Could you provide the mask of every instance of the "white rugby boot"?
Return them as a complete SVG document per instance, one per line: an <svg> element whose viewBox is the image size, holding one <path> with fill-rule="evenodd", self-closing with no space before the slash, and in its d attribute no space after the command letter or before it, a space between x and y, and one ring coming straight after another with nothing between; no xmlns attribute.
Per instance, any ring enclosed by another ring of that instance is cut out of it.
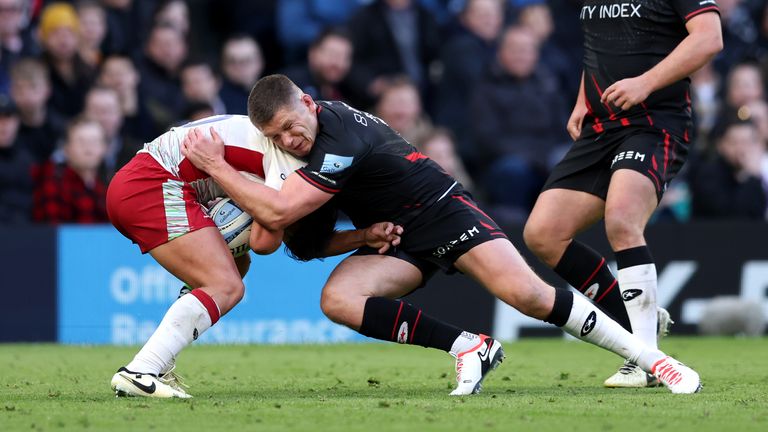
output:
<svg viewBox="0 0 768 432"><path fill-rule="evenodd" d="M603 386L609 388L633 388L656 387L661 384L655 376L644 371L636 365L626 360L616 373L604 381ZM657 307L657 341L669 334L669 328L674 322L671 318L669 313L665 308Z"/></svg>
<svg viewBox="0 0 768 432"><path fill-rule="evenodd" d="M604 381L603 386L609 388L631 388L656 387L660 385L658 379L653 375L646 372L635 364L626 360L616 373Z"/></svg>
<svg viewBox="0 0 768 432"><path fill-rule="evenodd" d="M456 374L457 386L449 395L465 395L476 394L480 392L482 388L482 382L489 372L497 368L504 358L504 352L500 343L494 339L488 336L480 334L479 337L480 341L477 345L466 351L459 353L456 357Z"/></svg>
<svg viewBox="0 0 768 432"><path fill-rule="evenodd" d="M186 389L190 387L187 384L186 385L182 376L175 372L176 363L174 358L165 369L160 372L158 379L163 383L168 385L176 390L186 393Z"/></svg>
<svg viewBox="0 0 768 432"><path fill-rule="evenodd" d="M673 394L687 394L698 393L702 387L698 373L677 360L669 356L653 364L651 369L654 376L670 390Z"/></svg>
<svg viewBox="0 0 768 432"><path fill-rule="evenodd" d="M111 382L111 387L117 397L128 396L133 396L163 398L191 398L192 396L188 394L180 386L176 388L170 385L165 383L155 375L142 373L136 373L128 370L122 366L113 376Z"/></svg>

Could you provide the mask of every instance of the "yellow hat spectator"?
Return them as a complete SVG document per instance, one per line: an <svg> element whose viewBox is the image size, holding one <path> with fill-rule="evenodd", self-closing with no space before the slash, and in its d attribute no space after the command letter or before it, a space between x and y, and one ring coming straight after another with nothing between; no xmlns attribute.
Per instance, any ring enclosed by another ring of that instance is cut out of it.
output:
<svg viewBox="0 0 768 432"><path fill-rule="evenodd" d="M40 38L44 40L54 31L60 28L68 28L77 33L79 30L79 20L75 8L71 5L67 3L52 3L44 9L41 15L39 27Z"/></svg>

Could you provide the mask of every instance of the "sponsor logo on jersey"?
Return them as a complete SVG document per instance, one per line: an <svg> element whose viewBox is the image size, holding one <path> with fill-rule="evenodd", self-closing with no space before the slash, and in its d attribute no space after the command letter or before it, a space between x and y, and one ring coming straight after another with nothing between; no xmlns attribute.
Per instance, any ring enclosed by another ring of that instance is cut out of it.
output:
<svg viewBox="0 0 768 432"><path fill-rule="evenodd" d="M398 331L397 338L397 343L401 343L402 344L407 343L408 335L408 325L407 321L404 321L401 325Z"/></svg>
<svg viewBox="0 0 768 432"><path fill-rule="evenodd" d="M594 283L588 288L584 291L584 295L589 298L593 300L594 300L599 290L599 283Z"/></svg>
<svg viewBox="0 0 768 432"><path fill-rule="evenodd" d="M337 182L336 181L325 176L316 171L310 171L310 173L325 181L329 183L329 184L336 185Z"/></svg>
<svg viewBox="0 0 768 432"><path fill-rule="evenodd" d="M635 160L644 161L646 154L632 151L626 151L616 154L612 161L611 168L617 162L623 160Z"/></svg>
<svg viewBox="0 0 768 432"><path fill-rule="evenodd" d="M320 172L323 173L331 173L331 174L340 172L351 166L354 158L352 157L348 157L332 154L326 154L321 167Z"/></svg>
<svg viewBox="0 0 768 432"><path fill-rule="evenodd" d="M623 292L622 293L622 297L625 302L633 299L637 297L643 293L643 291L639 289L628 289Z"/></svg>
<svg viewBox="0 0 768 432"><path fill-rule="evenodd" d="M581 337L588 335L594 328L596 324L596 312L592 311L588 316L583 325L580 332Z"/></svg>
<svg viewBox="0 0 768 432"><path fill-rule="evenodd" d="M699 2L699 5L704 5L709 4L716 5L716 1L714 0L703 0Z"/></svg>
<svg viewBox="0 0 768 432"><path fill-rule="evenodd" d="M433 251L433 256L438 258L442 258L445 254L454 248L455 246L468 240L479 234L479 230L475 225L473 227L460 234L458 238L447 243L437 248Z"/></svg>
<svg viewBox="0 0 768 432"><path fill-rule="evenodd" d="M580 20L593 19L601 19L642 17L640 12L642 5L628 2L623 3L605 4L601 5L583 6L580 15Z"/></svg>

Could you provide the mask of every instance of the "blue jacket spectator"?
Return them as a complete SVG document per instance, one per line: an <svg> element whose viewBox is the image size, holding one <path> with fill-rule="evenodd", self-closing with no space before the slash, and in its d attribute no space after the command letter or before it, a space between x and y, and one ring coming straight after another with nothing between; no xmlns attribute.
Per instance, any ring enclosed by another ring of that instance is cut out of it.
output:
<svg viewBox="0 0 768 432"><path fill-rule="evenodd" d="M344 23L366 2L362 0L282 0L277 3L276 17L276 30L279 41L284 50L284 61L289 64L302 61L309 46L320 34L324 30L329 27L335 27Z"/></svg>
<svg viewBox="0 0 768 432"><path fill-rule="evenodd" d="M471 100L471 124L477 125L474 129L475 146L470 153L463 155L475 171L484 173L489 203L514 207L521 212L529 211L546 177L547 169L556 157L555 151L569 141L565 129L568 111L557 81L550 72L538 65L538 48L536 36L525 29L513 26L504 32L498 54L498 62L492 66L490 72L473 90Z"/></svg>
<svg viewBox="0 0 768 432"><path fill-rule="evenodd" d="M353 47L348 34L342 30L328 29L319 35L309 48L306 64L285 69L284 73L305 92L317 100L342 100L350 102L352 95L346 80L351 66Z"/></svg>
<svg viewBox="0 0 768 432"><path fill-rule="evenodd" d="M428 94L430 85L428 72L431 64L437 58L441 44L439 30L436 22L428 10L419 5L415 0L378 0L357 12L350 21L349 25L354 47L354 53L351 80L357 93L361 98L357 105L367 107L378 97L386 83L387 76L406 74L419 86L423 97Z"/></svg>
<svg viewBox="0 0 768 432"><path fill-rule="evenodd" d="M443 75L437 88L434 119L437 124L450 128L456 139L460 154L466 154L470 151L473 126L470 121L468 102L473 88L493 62L496 54L498 37L501 32L503 23L503 12L502 3L497 0L468 0L460 16L461 30L447 41L441 52L441 59L443 66Z"/></svg>
<svg viewBox="0 0 768 432"><path fill-rule="evenodd" d="M254 39L247 35L236 35L229 38L224 44L221 61L222 69L222 84L219 95L225 106L228 113L233 114L247 114L247 101L251 88L261 76L264 68L264 61L260 47Z"/></svg>

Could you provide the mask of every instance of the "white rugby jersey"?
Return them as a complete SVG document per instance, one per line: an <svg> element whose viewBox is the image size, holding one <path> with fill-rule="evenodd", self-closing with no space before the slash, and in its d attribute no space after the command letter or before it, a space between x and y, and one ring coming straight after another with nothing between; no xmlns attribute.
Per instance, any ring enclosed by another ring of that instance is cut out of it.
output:
<svg viewBox="0 0 768 432"><path fill-rule="evenodd" d="M213 181L208 174L198 169L181 154L181 143L191 128L198 128L206 135L210 135L209 128L213 127L225 143L225 160L236 169L251 179L274 189L279 190L287 176L297 169L307 164L277 147L271 140L266 138L250 121L246 115L218 115L192 122L178 127L174 127L151 142L146 144L138 153L148 153L168 172L188 183L197 191L199 202L204 204L215 197L226 196L220 186Z"/></svg>

